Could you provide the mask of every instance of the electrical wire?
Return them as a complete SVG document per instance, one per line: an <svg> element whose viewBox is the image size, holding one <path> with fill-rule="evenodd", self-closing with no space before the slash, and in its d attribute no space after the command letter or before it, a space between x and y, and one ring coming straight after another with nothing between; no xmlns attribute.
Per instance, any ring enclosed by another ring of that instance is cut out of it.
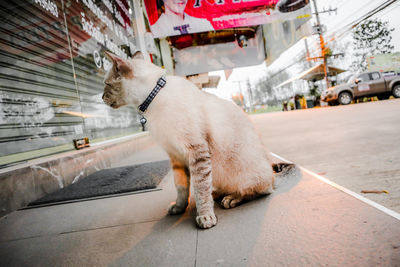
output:
<svg viewBox="0 0 400 267"><path fill-rule="evenodd" d="M399 0L388 0L379 5L373 9L365 13L360 17L343 26L335 31L329 35L325 44L326 45L330 43L334 40L337 40L342 38L349 33L362 22L381 12ZM288 68L293 66L303 61L305 57L301 56L300 60L297 56L296 61L295 61L282 68L278 71L269 77L273 77L283 72ZM310 54L317 52L319 52L319 48L313 50L310 50ZM370 5L374 0L367 3L364 7Z"/></svg>
<svg viewBox="0 0 400 267"><path fill-rule="evenodd" d="M336 39L336 40L341 38L352 31L353 29L359 25L364 21L368 19L387 8L398 1L399 0L390 0L386 1L375 9L368 12L361 17L347 24L343 27L329 35L326 40L332 39ZM332 41L327 41L326 44L327 44Z"/></svg>
<svg viewBox="0 0 400 267"><path fill-rule="evenodd" d="M371 10L364 14L360 17L350 22L333 32L329 35L326 38L325 45L327 45L332 42L336 40L336 41L340 39L345 37L348 34L352 32L355 27L356 27L362 22L384 10L388 7L397 2L397 0L388 0ZM310 54L320 52L320 49L321 48L317 47L310 51Z"/></svg>

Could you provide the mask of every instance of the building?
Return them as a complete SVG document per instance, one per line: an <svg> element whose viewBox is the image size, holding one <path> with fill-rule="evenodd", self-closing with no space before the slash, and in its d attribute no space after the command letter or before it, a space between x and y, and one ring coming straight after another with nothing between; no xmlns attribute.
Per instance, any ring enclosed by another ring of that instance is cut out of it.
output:
<svg viewBox="0 0 400 267"><path fill-rule="evenodd" d="M63 187L100 168L106 168L111 160L117 160L134 147L120 144L119 153L115 153L115 146L138 136L141 129L136 110L131 106L115 110L108 107L102 101L103 79L111 64L105 55L106 50L126 59L139 49L144 53L146 59L164 67L171 74L194 77L212 71L259 64L283 51L286 46L290 46L305 33L305 23L310 16L308 0L300 1L296 10L287 10L288 0L250 1L220 1L216 4L199 0L187 1L186 18L192 17L190 23L179 26L179 34L159 31L157 36L154 31L155 24L160 16L155 0L145 0L145 6L138 0L10 0L0 2L1 22L0 75L0 174L1 214L18 208L43 195ZM75 151L76 144L85 140L94 146L89 150ZM229 5L228 13L212 13L222 4ZM199 84L216 84L215 79L211 80L203 75ZM274 38L285 41L283 46L272 49ZM238 17L241 10L247 6L250 16ZM205 17L201 20L193 17L198 13ZM260 24L273 23L265 27Z"/></svg>

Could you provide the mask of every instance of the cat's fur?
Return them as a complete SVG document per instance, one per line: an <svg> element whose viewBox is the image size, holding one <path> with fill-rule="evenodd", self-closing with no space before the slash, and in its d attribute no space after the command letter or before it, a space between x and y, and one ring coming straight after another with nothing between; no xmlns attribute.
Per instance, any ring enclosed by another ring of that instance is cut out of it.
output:
<svg viewBox="0 0 400 267"><path fill-rule="evenodd" d="M190 182L193 183L194 195L196 202L197 213L196 222L200 228L210 228L218 222L213 210L214 203L213 198L222 198L221 205L226 208L233 208L244 200L249 200L255 197L268 194L273 191L274 178L272 169L266 153L251 123L243 111L236 105L199 90L194 84L183 78L175 76L166 76L166 85L153 100L144 115L147 119L147 126L152 136L167 152L171 160L177 192L177 198L176 203L172 203L168 209L169 214L178 214L184 212L188 204ZM138 107L147 97L166 70L142 59L141 53L137 53L132 60L127 61L110 54L109 55L113 62L113 67L105 77L104 102L114 108L129 104Z"/></svg>

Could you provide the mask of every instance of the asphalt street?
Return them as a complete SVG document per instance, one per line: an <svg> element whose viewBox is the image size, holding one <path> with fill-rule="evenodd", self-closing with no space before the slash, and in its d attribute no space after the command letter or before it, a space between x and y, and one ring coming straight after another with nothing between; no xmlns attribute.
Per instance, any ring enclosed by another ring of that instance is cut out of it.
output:
<svg viewBox="0 0 400 267"><path fill-rule="evenodd" d="M395 211L400 212L400 98L388 100L341 106L254 115L250 117L260 134L264 143L270 151L298 164L332 181ZM361 190L375 190L380 191L385 190L389 193L374 193L362 194Z"/></svg>

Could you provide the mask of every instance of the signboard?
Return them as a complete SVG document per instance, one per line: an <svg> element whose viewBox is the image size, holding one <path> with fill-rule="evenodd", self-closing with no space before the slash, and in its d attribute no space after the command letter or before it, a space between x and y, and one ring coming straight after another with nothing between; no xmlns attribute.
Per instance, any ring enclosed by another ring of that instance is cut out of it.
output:
<svg viewBox="0 0 400 267"><path fill-rule="evenodd" d="M309 0L299 0L294 2L287 0L144 0L151 30L154 37L162 37L209 31L238 27L251 26L259 25L279 21L307 17L311 16Z"/></svg>
<svg viewBox="0 0 400 267"><path fill-rule="evenodd" d="M219 70L230 69L260 64L265 61L265 54L263 46L263 39L261 30L259 26L254 38L248 39L247 46L240 47L237 41L199 46L193 46L182 49L174 49L175 69L175 73L182 76Z"/></svg>
<svg viewBox="0 0 400 267"><path fill-rule="evenodd" d="M368 66L368 71L372 72L373 71L378 71L382 72L391 71L395 71L400 72L400 52L395 53L383 54L378 54L367 58Z"/></svg>
<svg viewBox="0 0 400 267"><path fill-rule="evenodd" d="M292 46L299 40L305 36L310 35L310 26L307 22L310 18L302 18L293 20L281 22L276 22L268 24L262 26L265 39L265 49L267 56L266 61L267 65L271 65L282 53Z"/></svg>

